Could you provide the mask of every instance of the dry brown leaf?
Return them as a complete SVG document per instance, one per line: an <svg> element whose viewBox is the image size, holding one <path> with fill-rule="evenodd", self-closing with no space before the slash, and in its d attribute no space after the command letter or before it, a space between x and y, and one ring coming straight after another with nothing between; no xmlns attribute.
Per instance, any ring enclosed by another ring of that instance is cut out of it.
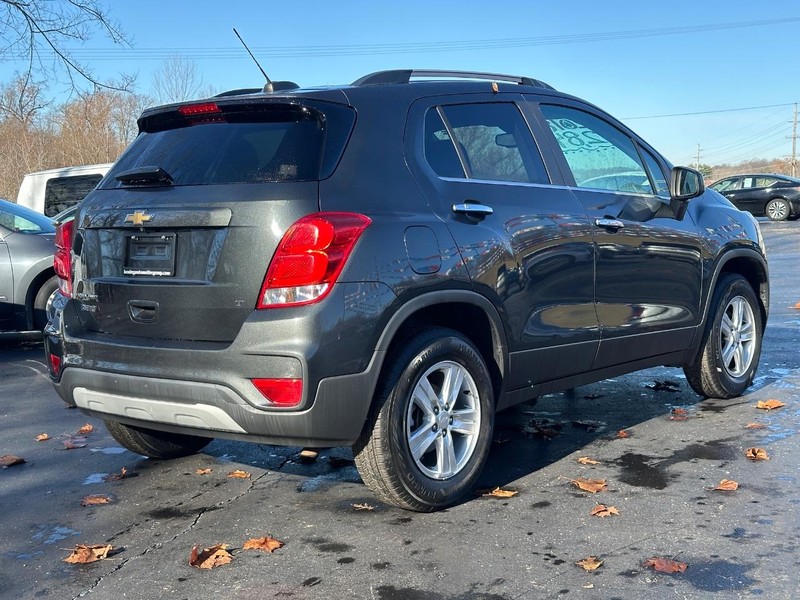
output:
<svg viewBox="0 0 800 600"><path fill-rule="evenodd" d="M480 495L486 497L492 497L496 498L505 499L513 497L519 494L519 492L515 490L507 490L497 487L492 490L482 490Z"/></svg>
<svg viewBox="0 0 800 600"><path fill-rule="evenodd" d="M607 506L603 504L599 504L594 507L590 513L591 516L596 516L602 518L614 515L620 515L620 514L617 508L612 506Z"/></svg>
<svg viewBox="0 0 800 600"><path fill-rule="evenodd" d="M718 485L713 488L714 490L721 491L733 491L737 490L739 486L738 482L733 480L723 479Z"/></svg>
<svg viewBox="0 0 800 600"><path fill-rule="evenodd" d="M362 503L360 504L352 504L353 508L358 511L373 511L375 508L375 506L370 505L366 503Z"/></svg>
<svg viewBox="0 0 800 600"><path fill-rule="evenodd" d="M258 538L253 538L246 541L243 546L243 549L262 550L271 553L275 550L284 546L284 543L269 536Z"/></svg>
<svg viewBox="0 0 800 600"><path fill-rule="evenodd" d="M105 480L108 481L117 481L122 479L127 476L127 470L125 467L121 467L120 473L106 475Z"/></svg>
<svg viewBox="0 0 800 600"><path fill-rule="evenodd" d="M22 464L26 462L23 458L13 455L4 455L0 457L0 467L4 468L17 465Z"/></svg>
<svg viewBox="0 0 800 600"><path fill-rule="evenodd" d="M227 477L232 478L240 478L247 479L251 478L251 474L248 472L241 470L235 470L229 473L228 473Z"/></svg>
<svg viewBox="0 0 800 600"><path fill-rule="evenodd" d="M577 479L570 480L572 484L584 491L592 493L596 493L600 491L607 491L607 484L605 479L595 479L575 478Z"/></svg>
<svg viewBox="0 0 800 600"><path fill-rule="evenodd" d="M767 426L764 424L756 422L750 422L752 423L748 423L745 427L747 429L765 429Z"/></svg>
<svg viewBox="0 0 800 600"><path fill-rule="evenodd" d="M622 439L631 437L631 434L627 431L623 429L617 432L616 437Z"/></svg>
<svg viewBox="0 0 800 600"><path fill-rule="evenodd" d="M210 468L200 468L196 470L196 474L201 475L206 475L212 473L212 469Z"/></svg>
<svg viewBox="0 0 800 600"><path fill-rule="evenodd" d="M644 567L651 567L655 570L662 573L670 573L668 574L679 572L684 573L688 566L688 564L661 557L653 557L646 560L642 565Z"/></svg>
<svg viewBox="0 0 800 600"><path fill-rule="evenodd" d="M86 423L86 424L79 428L77 432L78 435L84 435L92 432L94 428L92 424Z"/></svg>
<svg viewBox="0 0 800 600"><path fill-rule="evenodd" d="M37 436L36 436L35 440L40 442L42 441L46 441L50 439L50 436L46 433L42 433Z"/></svg>
<svg viewBox="0 0 800 600"><path fill-rule="evenodd" d="M800 310L800 302L797 302L793 307L793 308L798 309Z"/></svg>
<svg viewBox="0 0 800 600"><path fill-rule="evenodd" d="M584 456L577 458L577 462L581 464L588 465L595 465L600 464L600 461L595 460L585 456Z"/></svg>
<svg viewBox="0 0 800 600"><path fill-rule="evenodd" d="M669 420L676 421L683 421L688 419L688 413L685 409L681 408L673 408L670 414Z"/></svg>
<svg viewBox="0 0 800 600"><path fill-rule="evenodd" d="M94 562L106 558L112 549L112 545L108 544L102 545L87 545L77 544L69 556L63 559L63 562L75 564L85 564Z"/></svg>
<svg viewBox="0 0 800 600"><path fill-rule="evenodd" d="M769 399L765 401L758 401L756 405L756 409L761 409L769 411L778 408L785 406L785 403L775 399Z"/></svg>
<svg viewBox="0 0 800 600"><path fill-rule="evenodd" d="M198 546L194 546L191 551L189 561L189 565L202 569L211 569L231 562L233 557L226 549L228 544L218 544L211 547L205 548L200 551Z"/></svg>
<svg viewBox="0 0 800 600"><path fill-rule="evenodd" d="M113 498L107 495L103 494L95 494L93 495L89 495L83 498L81 502L81 506L88 506L108 504L113 502Z"/></svg>
<svg viewBox="0 0 800 600"><path fill-rule="evenodd" d="M604 562L595 556L589 556L577 562L576 561L576 565L581 567L587 571L593 571L599 568Z"/></svg>
<svg viewBox="0 0 800 600"><path fill-rule="evenodd" d="M748 459L756 461L761 460L769 460L770 458L768 454L765 449L754 447L746 449L746 456Z"/></svg>
<svg viewBox="0 0 800 600"><path fill-rule="evenodd" d="M63 442L65 450L85 448L87 446L86 439L87 438L75 436L77 437L71 437Z"/></svg>

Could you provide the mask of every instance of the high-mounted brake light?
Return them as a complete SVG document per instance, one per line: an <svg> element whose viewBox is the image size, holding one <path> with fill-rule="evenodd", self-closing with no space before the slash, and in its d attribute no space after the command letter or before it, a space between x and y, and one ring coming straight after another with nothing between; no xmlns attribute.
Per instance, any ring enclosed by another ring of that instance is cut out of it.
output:
<svg viewBox="0 0 800 600"><path fill-rule="evenodd" d="M62 294L68 297L72 297L72 263L71 259L72 241L74 229L74 220L57 225L54 242L56 249L54 255L54 270L59 280L59 287Z"/></svg>
<svg viewBox="0 0 800 600"><path fill-rule="evenodd" d="M182 115L187 116L194 116L221 113L219 106L213 102L209 102L207 103L183 105L178 108L178 112Z"/></svg>
<svg viewBox="0 0 800 600"><path fill-rule="evenodd" d="M301 218L292 225L283 236L269 266L259 298L257 309L295 306L313 303L321 300L328 294L339 275L358 239L372 221L362 214L338 212L323 212Z"/></svg>

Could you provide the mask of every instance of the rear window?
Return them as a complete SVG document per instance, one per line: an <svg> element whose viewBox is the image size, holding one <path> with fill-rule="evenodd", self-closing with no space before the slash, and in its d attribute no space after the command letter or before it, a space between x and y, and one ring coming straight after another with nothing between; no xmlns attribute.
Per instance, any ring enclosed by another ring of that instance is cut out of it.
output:
<svg viewBox="0 0 800 600"><path fill-rule="evenodd" d="M205 185L239 183L289 182L324 179L334 171L349 136L355 117L353 110L329 104L324 110L307 105L265 103L245 106L219 105L219 113L184 116L176 110L152 114L140 119L140 134L114 166L102 187L107 188L123 187L115 178L118 173L144 167L160 167L170 175L174 185Z"/></svg>
<svg viewBox="0 0 800 600"><path fill-rule="evenodd" d="M44 214L51 217L78 203L91 191L95 188L102 178L101 174L90 174L92 175L58 177L49 179L46 184L44 207Z"/></svg>

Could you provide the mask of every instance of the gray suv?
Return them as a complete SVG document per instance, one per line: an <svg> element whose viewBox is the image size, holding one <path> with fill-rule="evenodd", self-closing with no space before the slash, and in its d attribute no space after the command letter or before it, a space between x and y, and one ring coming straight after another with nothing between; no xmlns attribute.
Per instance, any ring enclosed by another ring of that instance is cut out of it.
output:
<svg viewBox="0 0 800 600"><path fill-rule="evenodd" d="M385 502L417 511L433 511L458 501L473 487L489 453L496 411L541 395L656 365L682 366L692 387L703 396L727 398L743 394L756 372L768 307L768 270L757 222L704 185L699 172L673 166L629 129L596 107L531 78L492 74L401 70L375 73L346 86L306 90L285 82L268 92L245 90L205 100L149 109L140 116L138 137L79 208L75 221L60 228L55 261L66 300L45 332L50 374L63 401L105 420L110 433L130 451L159 459L196 453L215 437L308 447L351 446L363 481Z"/></svg>

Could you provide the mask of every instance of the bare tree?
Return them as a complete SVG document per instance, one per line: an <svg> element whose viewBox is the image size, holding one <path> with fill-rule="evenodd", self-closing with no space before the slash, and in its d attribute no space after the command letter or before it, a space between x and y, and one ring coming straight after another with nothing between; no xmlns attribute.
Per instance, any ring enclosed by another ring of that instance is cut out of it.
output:
<svg viewBox="0 0 800 600"><path fill-rule="evenodd" d="M153 76L152 87L156 102L160 104L172 103L211 95L213 92L209 86L205 84L202 76L197 67L195 61L175 55L167 59Z"/></svg>
<svg viewBox="0 0 800 600"><path fill-rule="evenodd" d="M27 74L18 76L10 83L0 86L0 121L16 121L22 124L26 129L30 129L36 120L41 117L43 112L51 103L43 98L43 88L41 83L35 82L34 83Z"/></svg>
<svg viewBox="0 0 800 600"><path fill-rule="evenodd" d="M27 80L33 80L34 73L47 80L48 75L65 74L73 88L78 89L81 80L99 88L129 89L133 82L125 77L119 85L110 85L95 78L89 68L76 59L68 48L69 44L88 40L98 31L117 44L129 44L119 25L110 19L106 11L97 0L0 0L0 55L27 61Z"/></svg>

